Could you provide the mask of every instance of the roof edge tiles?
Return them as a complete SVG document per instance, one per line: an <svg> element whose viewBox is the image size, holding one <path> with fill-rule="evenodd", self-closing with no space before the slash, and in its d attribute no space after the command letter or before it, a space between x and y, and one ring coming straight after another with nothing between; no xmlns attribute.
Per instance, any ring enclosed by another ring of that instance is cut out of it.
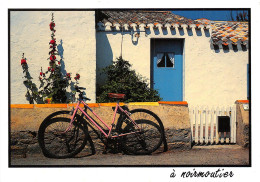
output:
<svg viewBox="0 0 260 182"><path fill-rule="evenodd" d="M98 14L97 19L97 23L102 23L105 25L108 21L112 24L115 22L119 23L121 27L135 23L138 27L141 23L147 26L149 24L153 24L158 25L163 27L166 23L170 23L169 24L173 23L186 24L188 25L194 23L194 20L189 19L182 16L176 15L169 11L164 11L134 10L130 10L126 11L122 10L117 10L119 11L99 11Z"/></svg>
<svg viewBox="0 0 260 182"><path fill-rule="evenodd" d="M182 28L193 29L208 29L212 30L210 34L211 38L211 43L214 45L224 45L224 46L241 44L242 45L247 45L249 40L248 29L248 22L217 21L212 21L204 18L193 20L186 18L182 16L176 15L169 11L161 11L139 10L119 10L117 11L98 11L97 22L97 31L127 31L141 29L139 30L145 31L145 29L159 29L163 28L170 29Z"/></svg>

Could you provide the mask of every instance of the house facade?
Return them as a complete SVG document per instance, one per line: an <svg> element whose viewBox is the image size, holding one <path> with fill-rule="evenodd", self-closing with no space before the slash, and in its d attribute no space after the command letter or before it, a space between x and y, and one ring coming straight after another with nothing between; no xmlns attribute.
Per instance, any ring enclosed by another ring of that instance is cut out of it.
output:
<svg viewBox="0 0 260 182"><path fill-rule="evenodd" d="M101 69L111 64L113 60L121 56L132 64L132 69L148 79L151 87L158 90L164 101L186 101L191 105L232 105L237 100L246 100L248 95L248 66L249 62L248 39L248 24L244 22L215 22L205 19L191 20L181 16L175 15L168 11L138 11L55 11L56 33L57 41L61 40L65 67L68 72L81 74L80 85L87 88L86 94L93 100L89 102L95 102L96 96L96 85L104 83L105 77L101 75ZM28 103L23 96L26 91L22 82L22 70L19 64L20 58L23 52L30 63L30 69L35 76L40 71L38 66L47 67L49 61L45 61L48 55L48 43L49 37L48 24L50 20L50 12L27 12L13 11L11 15L11 28L10 32L11 44L11 61L10 65L11 73L11 104Z"/></svg>
<svg viewBox="0 0 260 182"><path fill-rule="evenodd" d="M129 60L135 70L146 77L151 82L151 86L158 90L164 101L187 101L192 105L229 105L239 98L243 99L247 99L247 79L248 51L248 24L236 22L214 22L204 19L195 21L179 16L173 14L167 11L150 12L144 11L117 11L103 11L99 16L97 34L97 70L111 63L110 61L121 55L124 59ZM102 78L97 77L101 83Z"/></svg>

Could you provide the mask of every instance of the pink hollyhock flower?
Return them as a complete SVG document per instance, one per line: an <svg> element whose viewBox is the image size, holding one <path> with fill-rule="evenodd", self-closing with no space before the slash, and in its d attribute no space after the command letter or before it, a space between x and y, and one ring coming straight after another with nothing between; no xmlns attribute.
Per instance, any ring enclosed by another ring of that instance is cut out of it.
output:
<svg viewBox="0 0 260 182"><path fill-rule="evenodd" d="M50 58L51 61L53 61L57 58L56 57L55 55L51 55Z"/></svg>
<svg viewBox="0 0 260 182"><path fill-rule="evenodd" d="M50 30L53 30L54 26L55 28L55 23L53 22L51 22L49 26L50 26Z"/></svg>
<svg viewBox="0 0 260 182"><path fill-rule="evenodd" d="M25 59L21 59L21 65L26 64L27 64L26 60Z"/></svg>
<svg viewBox="0 0 260 182"><path fill-rule="evenodd" d="M50 42L50 44L55 44L55 40L53 38Z"/></svg>
<svg viewBox="0 0 260 182"><path fill-rule="evenodd" d="M80 76L77 72L76 77L74 77L75 80L79 80L80 78Z"/></svg>

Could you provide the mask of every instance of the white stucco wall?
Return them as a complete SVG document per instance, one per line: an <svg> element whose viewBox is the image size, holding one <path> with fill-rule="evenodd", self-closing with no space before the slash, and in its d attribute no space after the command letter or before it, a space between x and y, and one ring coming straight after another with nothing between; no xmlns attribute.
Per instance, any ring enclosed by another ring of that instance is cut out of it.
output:
<svg viewBox="0 0 260 182"><path fill-rule="evenodd" d="M128 61L132 64L132 69L134 69L143 76L150 79L150 38L146 37L143 32L142 32L137 44L133 44L130 32L125 32L123 37L122 50L122 58ZM121 53L121 46L122 36L120 32L116 34L111 32L107 33L108 32L96 32L97 40L97 72L100 73L100 69L110 64L112 60L116 61L116 58L120 57ZM98 73L97 78L102 84L103 78L101 80Z"/></svg>
<svg viewBox="0 0 260 182"><path fill-rule="evenodd" d="M189 105L212 105L225 106L234 104L235 101L239 99L247 99L247 75L248 51L243 51L241 50L235 51L231 49L227 52L222 49L216 51L210 47L210 40L211 30L204 32L204 30L200 31L196 31L194 28L188 33L186 29L180 33L178 29L176 31L164 30L160 28L156 30L152 29L147 36L144 32L141 32L140 37L137 44L133 44L130 33L125 33L123 37L123 46L122 52L123 58L129 61L133 66L132 68L150 80L150 46L151 38L181 38L185 39L184 44L184 65L183 90L184 96L183 100L188 101ZM115 59L120 56L122 35L120 33L100 31L101 32L97 32L97 68L103 67L110 63L110 61ZM97 82L102 83L101 78L97 76ZM241 47L237 46L239 50Z"/></svg>
<svg viewBox="0 0 260 182"><path fill-rule="evenodd" d="M11 11L10 16L10 48L10 68L11 100L11 104L21 104L28 103L25 98L26 89L23 83L23 74L20 61L23 52L29 65L29 70L34 82L39 85L38 77L42 66L44 72L46 71L49 65L49 60L46 59L49 57L49 42L51 39L51 32L49 28L49 24L51 20L51 11ZM65 70L72 73L74 79L75 74L78 73L82 76L79 81L79 85L87 88L86 93L88 97L92 99L91 102L95 102L96 82L96 56L95 17L95 11L54 11L54 18L56 25L56 33L55 33L58 46L60 45L62 39L63 55L65 66Z"/></svg>

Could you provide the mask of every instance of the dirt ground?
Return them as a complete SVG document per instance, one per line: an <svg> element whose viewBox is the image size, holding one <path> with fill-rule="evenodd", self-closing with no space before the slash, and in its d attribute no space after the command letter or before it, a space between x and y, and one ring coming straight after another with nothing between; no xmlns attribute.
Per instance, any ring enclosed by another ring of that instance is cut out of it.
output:
<svg viewBox="0 0 260 182"><path fill-rule="evenodd" d="M194 146L191 150L181 151L170 151L161 153L157 153L150 155L142 156L118 154L102 154L87 156L81 153L75 158L63 159L50 159L45 157L41 154L28 155L24 158L20 156L12 156L10 161L10 167L23 166L89 166L153 166L176 166L183 165L187 166L198 165L212 166L210 165L219 166L247 166L251 165L250 163L249 150L241 147L237 145L218 145L214 146Z"/></svg>

